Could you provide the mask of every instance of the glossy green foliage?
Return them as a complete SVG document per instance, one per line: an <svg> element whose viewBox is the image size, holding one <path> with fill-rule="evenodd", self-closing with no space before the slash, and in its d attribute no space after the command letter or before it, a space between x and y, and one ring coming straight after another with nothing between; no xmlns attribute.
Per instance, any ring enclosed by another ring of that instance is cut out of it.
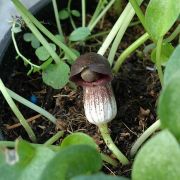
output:
<svg viewBox="0 0 180 180"><path fill-rule="evenodd" d="M178 71L171 79L167 85L165 87L161 93L161 94L158 105L158 112L161 122L163 128L167 128L168 129L180 140L180 109L179 111L180 103L180 96L179 92L180 88L180 71Z"/></svg>
<svg viewBox="0 0 180 180"><path fill-rule="evenodd" d="M169 131L165 130L156 135L147 142L140 150L135 159L135 161L133 165L132 176L132 180L179 180L180 174L179 168L180 166L180 148L178 143L174 137Z"/></svg>
<svg viewBox="0 0 180 180"><path fill-rule="evenodd" d="M174 74L176 74L179 70L180 72L180 45L178 45L169 59L166 66L164 73L164 85L168 84L169 80L170 81Z"/></svg>
<svg viewBox="0 0 180 180"><path fill-rule="evenodd" d="M49 85L55 89L59 89L63 87L68 83L69 79L69 77L70 69L68 65L62 61L61 61L57 64L50 64L42 73L42 77L44 82L48 85Z"/></svg>
<svg viewBox="0 0 180 180"><path fill-rule="evenodd" d="M166 33L172 26L177 19L179 15L180 11L180 0L150 0L145 15L145 21L146 27L151 36L156 40L165 35Z"/></svg>
<svg viewBox="0 0 180 180"><path fill-rule="evenodd" d="M34 33L25 33L23 36L24 41L29 42L31 42L31 46L36 49L37 48L40 46L40 42L39 41L33 34Z"/></svg>

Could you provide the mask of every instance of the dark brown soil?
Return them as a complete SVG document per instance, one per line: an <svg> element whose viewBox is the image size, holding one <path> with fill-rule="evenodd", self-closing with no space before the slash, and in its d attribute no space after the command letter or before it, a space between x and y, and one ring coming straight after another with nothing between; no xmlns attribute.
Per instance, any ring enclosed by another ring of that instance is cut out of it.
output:
<svg viewBox="0 0 180 180"><path fill-rule="evenodd" d="M9 49L11 53L7 52L3 63L0 67L0 76L8 87L25 98L29 99L31 95L36 95L38 99L37 104L56 116L58 123L56 126L42 117L36 118L30 123L38 139L38 143L43 143L59 130L65 130L65 135L78 131L87 133L93 138L105 153L110 154L102 139L97 127L87 122L84 113L82 99L82 91L79 87L77 91L74 91L67 86L60 90L54 90L43 83L40 74L37 73L30 76L26 76L27 70L22 63L21 59L15 60L16 54L11 44ZM153 69L153 64L147 60L149 58L144 59L138 54L141 49L128 58L121 68L119 74L116 75L112 83L117 101L118 109L117 117L109 124L111 135L117 146L129 157L129 152L132 145L139 135L156 120L156 102L160 88L160 86L156 72ZM27 135L23 128L20 126L15 129L13 125L18 123L18 121L0 94L0 126L5 140L14 140L17 138L21 138L29 140ZM129 28L121 44L117 53L117 56L132 42L143 33L141 27L136 26ZM116 169L107 164L104 167L104 171L109 174L123 175L129 177L131 172L131 165L116 168ZM102 41L102 38L89 41L85 47L76 46L81 52L96 51L99 47ZM20 110L26 119L31 118L37 115L37 113L17 103ZM25 47L23 51L27 55L31 54L30 46L23 42L18 44L21 49ZM109 22L107 17L107 23L105 20L105 26L103 30L107 29L113 25ZM54 28L54 23L50 23ZM18 39L22 40L21 35ZM36 58L33 54L31 57ZM25 51L27 48L29 51Z"/></svg>

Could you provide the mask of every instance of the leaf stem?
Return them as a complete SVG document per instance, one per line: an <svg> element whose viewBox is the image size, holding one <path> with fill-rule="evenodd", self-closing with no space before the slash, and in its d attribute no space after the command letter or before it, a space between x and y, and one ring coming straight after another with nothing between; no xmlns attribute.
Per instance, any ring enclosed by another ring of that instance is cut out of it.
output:
<svg viewBox="0 0 180 180"><path fill-rule="evenodd" d="M180 23L168 38L167 36L167 38L163 41L168 42L170 42L176 38L176 37L180 32Z"/></svg>
<svg viewBox="0 0 180 180"><path fill-rule="evenodd" d="M29 125L26 121L25 119L19 110L9 94L1 79L0 80L0 90L2 93L5 99L13 112L19 120L19 121L25 129L30 139L34 142L36 142L36 137L33 131Z"/></svg>
<svg viewBox="0 0 180 180"><path fill-rule="evenodd" d="M70 21L72 25L73 29L76 29L76 26L72 17L71 12L71 6L72 0L69 0L68 3L67 9L68 9Z"/></svg>
<svg viewBox="0 0 180 180"><path fill-rule="evenodd" d="M93 30L96 25L99 21L105 14L113 4L115 1L116 0L111 0L108 4L104 9L92 23L90 26L88 26L91 32Z"/></svg>
<svg viewBox="0 0 180 180"><path fill-rule="evenodd" d="M58 131L58 132L45 142L44 145L49 146L47 145L51 145L58 140L58 139L64 135L64 131Z"/></svg>
<svg viewBox="0 0 180 180"><path fill-rule="evenodd" d="M39 22L25 7L21 2L18 1L20 0L12 0L12 1L17 8L21 9L21 11L23 11L26 15L38 29L46 35L50 40L56 44L61 48L63 49L66 54L68 54L74 61L77 57L77 55L67 46L59 40Z"/></svg>
<svg viewBox="0 0 180 180"><path fill-rule="evenodd" d="M34 67L40 70L41 68L41 67L32 63L24 56L23 56L19 50L18 46L16 42L15 35L13 29L15 26L16 22L13 22L12 28L11 31L12 40L15 48L16 52L19 56L20 57L28 64L32 67Z"/></svg>
<svg viewBox="0 0 180 180"><path fill-rule="evenodd" d="M54 11L55 17L56 22L59 34L63 36L63 33L60 21L58 14L58 9L56 0L52 0L53 7Z"/></svg>
<svg viewBox="0 0 180 180"><path fill-rule="evenodd" d="M101 153L101 156L102 160L112 165L112 166L117 167L118 166L118 162L114 159L113 159L109 156L103 153Z"/></svg>
<svg viewBox="0 0 180 180"><path fill-rule="evenodd" d="M131 156L134 156L139 148L148 138L150 136L157 130L159 129L161 124L160 121L161 120L157 120L156 122L152 124L149 128L144 131L146 132L143 132L143 133L136 141L132 147L130 153Z"/></svg>
<svg viewBox="0 0 180 180"><path fill-rule="evenodd" d="M146 33L144 34L134 42L127 48L125 49L121 55L120 55L113 68L113 70L116 74L118 72L122 64L129 55L134 51L147 40L151 37L148 35L150 34Z"/></svg>
<svg viewBox="0 0 180 180"><path fill-rule="evenodd" d="M129 162L128 160L123 154L117 147L112 140L110 136L109 131L107 125L108 124L102 124L98 126L102 136L105 142L108 147L113 153L120 162L124 165L128 164Z"/></svg>
<svg viewBox="0 0 180 180"><path fill-rule="evenodd" d="M86 25L86 0L81 0L82 8L82 27L85 27Z"/></svg>
<svg viewBox="0 0 180 180"><path fill-rule="evenodd" d="M56 120L58 120L51 114L44 109L34 104L22 97L11 90L7 88L6 88L10 96L17 101L22 104L37 112L42 115L48 119L53 123L56 124Z"/></svg>
<svg viewBox="0 0 180 180"><path fill-rule="evenodd" d="M157 41L156 54L156 64L159 77L161 85L162 87L163 85L163 73L161 65L161 48L163 40L163 37L159 38L159 40Z"/></svg>

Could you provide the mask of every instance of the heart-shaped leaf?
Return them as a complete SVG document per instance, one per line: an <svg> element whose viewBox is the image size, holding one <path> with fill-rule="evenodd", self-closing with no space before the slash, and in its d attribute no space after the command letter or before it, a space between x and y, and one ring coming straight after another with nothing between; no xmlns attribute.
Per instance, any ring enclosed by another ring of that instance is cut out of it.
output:
<svg viewBox="0 0 180 180"><path fill-rule="evenodd" d="M66 180L78 175L88 174L96 172L100 170L102 166L102 162L101 157L97 150L90 146L86 145L74 145L63 148L62 148L51 161L46 168L41 178L43 180L55 180L59 179L62 180Z"/></svg>
<svg viewBox="0 0 180 180"><path fill-rule="evenodd" d="M168 128L180 141L180 109L179 111L180 103L180 96L179 92L180 88L180 69L171 79L167 85L165 87L161 93L161 94L158 105L158 112L161 122L163 128Z"/></svg>
<svg viewBox="0 0 180 180"><path fill-rule="evenodd" d="M62 20L64 20L68 18L69 17L69 13L68 10L64 9L60 11L59 12L59 18Z"/></svg>
<svg viewBox="0 0 180 180"><path fill-rule="evenodd" d="M62 61L61 61L57 64L52 64L48 65L48 66L44 71L43 69L42 75L43 81L48 85L54 88L55 89L60 89L64 87L68 82L69 80L69 76L70 70L69 66Z"/></svg>
<svg viewBox="0 0 180 180"><path fill-rule="evenodd" d="M80 15L81 15L79 11L75 10L71 10L71 14L76 17L80 17Z"/></svg>
<svg viewBox="0 0 180 180"><path fill-rule="evenodd" d="M75 132L77 133L73 133L69 135L65 138L63 140L61 144L61 147L66 147L71 145L80 144L86 144L97 149L98 146L97 145L91 137L85 134L80 132Z"/></svg>
<svg viewBox="0 0 180 180"><path fill-rule="evenodd" d="M91 34L90 30L88 29L90 28L84 27L80 27L76 29L70 34L69 39L71 41L78 41L83 40Z"/></svg>
<svg viewBox="0 0 180 180"><path fill-rule="evenodd" d="M164 73L164 85L165 85L170 81L172 77L176 72L180 70L180 45L178 45L169 59L166 66Z"/></svg>
<svg viewBox="0 0 180 180"><path fill-rule="evenodd" d="M180 12L180 0L164 0L166 1L160 0L150 0L150 1L146 10L145 17L145 23L149 33L150 33L153 38L157 40L161 37L165 35L165 34L171 27L174 23L178 17Z"/></svg>
<svg viewBox="0 0 180 180"><path fill-rule="evenodd" d="M180 166L180 148L178 143L174 137L169 131L165 130L159 133L147 142L140 150L135 159L135 161L133 165L132 176L132 180L142 180L140 179L147 180L179 180L180 174L179 168Z"/></svg>

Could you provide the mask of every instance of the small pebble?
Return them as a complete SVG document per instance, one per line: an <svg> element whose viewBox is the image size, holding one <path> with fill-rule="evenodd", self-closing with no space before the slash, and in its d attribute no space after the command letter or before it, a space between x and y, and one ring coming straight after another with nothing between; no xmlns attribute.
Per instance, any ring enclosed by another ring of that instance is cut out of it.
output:
<svg viewBox="0 0 180 180"><path fill-rule="evenodd" d="M33 94L30 98L30 101L35 104L37 103L37 97L34 95Z"/></svg>

